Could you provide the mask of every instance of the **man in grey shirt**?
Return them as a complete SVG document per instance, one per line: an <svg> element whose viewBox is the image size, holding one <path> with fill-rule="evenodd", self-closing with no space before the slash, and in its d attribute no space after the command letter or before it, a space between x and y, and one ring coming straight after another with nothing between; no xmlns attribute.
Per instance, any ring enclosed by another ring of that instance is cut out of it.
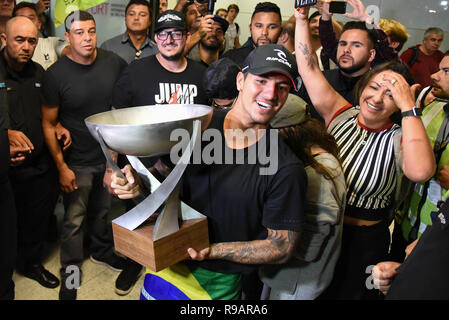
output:
<svg viewBox="0 0 449 320"><path fill-rule="evenodd" d="M151 40L148 33L151 22L151 14L149 2L146 0L130 0L125 10L125 16L126 32L110 39L104 42L101 46L102 49L114 52L125 60L128 64L134 60L156 54L158 51L156 44Z"/></svg>

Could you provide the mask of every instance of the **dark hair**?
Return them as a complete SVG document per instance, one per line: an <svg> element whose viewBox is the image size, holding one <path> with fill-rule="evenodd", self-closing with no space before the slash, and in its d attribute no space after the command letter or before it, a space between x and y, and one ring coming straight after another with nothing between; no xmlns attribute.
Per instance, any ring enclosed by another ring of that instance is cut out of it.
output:
<svg viewBox="0 0 449 320"><path fill-rule="evenodd" d="M73 22L78 21L87 21L92 20L95 24L95 20L94 18L89 12L81 10L77 10L70 13L66 18L64 23L66 32L70 32L71 27Z"/></svg>
<svg viewBox="0 0 449 320"><path fill-rule="evenodd" d="M361 30L366 31L370 40L372 44L372 47L375 48L377 41L377 36L374 30L368 29L365 22L357 21L349 21L344 25L342 30L341 35L345 32L349 30Z"/></svg>
<svg viewBox="0 0 449 320"><path fill-rule="evenodd" d="M23 8L29 8L36 12L37 17L39 15L37 9L37 7L35 3L27 2L20 2L14 7L12 15L14 18L16 15L17 11Z"/></svg>
<svg viewBox="0 0 449 320"><path fill-rule="evenodd" d="M194 4L194 0L188 0L184 5L182 8L181 12L185 14L187 13L187 10L190 5Z"/></svg>
<svg viewBox="0 0 449 320"><path fill-rule="evenodd" d="M227 9L228 12L230 9L235 9L237 13L239 13L239 9L238 5L234 4L230 4Z"/></svg>
<svg viewBox="0 0 449 320"><path fill-rule="evenodd" d="M308 19L309 24L311 20L317 16L321 16L321 13L318 11L314 11L316 12L312 13Z"/></svg>
<svg viewBox="0 0 449 320"><path fill-rule="evenodd" d="M150 16L151 14L151 7L149 1L145 0L130 0L125 9L125 15L126 15L128 10L131 5L140 5L147 6L149 11Z"/></svg>
<svg viewBox="0 0 449 320"><path fill-rule="evenodd" d="M279 16L279 18L282 22L282 19L280 9L276 4L269 2L263 2L257 4L252 15L251 20L252 20L255 15L256 14L260 12L273 12L278 14Z"/></svg>
<svg viewBox="0 0 449 320"><path fill-rule="evenodd" d="M410 86L414 85L415 83L414 79L410 71L410 68L405 64L399 61L391 61L376 66L372 69L363 75L358 81L355 86L355 99L356 103L359 103L359 100L363 91L373 78L378 74L385 71L389 70L402 75ZM392 121L400 125L400 111L398 111L391 116Z"/></svg>
<svg viewBox="0 0 449 320"><path fill-rule="evenodd" d="M326 169L326 167L317 162L313 155L311 153L311 148L313 145L317 145L331 154L340 162L339 153L339 149L334 137L327 132L322 122L314 118L310 118L302 123L294 126L286 127L279 129L279 132L284 141L301 161L303 162L304 166L310 166L316 170L320 174L329 180L333 180L334 176Z"/></svg>
<svg viewBox="0 0 449 320"><path fill-rule="evenodd" d="M240 71L240 67L234 62L228 58L223 58L214 62L209 66L204 75L203 82L203 87L208 98L212 99L216 98L221 99L232 99L238 96L238 91L236 85L236 79L237 75Z"/></svg>
<svg viewBox="0 0 449 320"><path fill-rule="evenodd" d="M445 52L445 56L449 56L449 50Z"/></svg>

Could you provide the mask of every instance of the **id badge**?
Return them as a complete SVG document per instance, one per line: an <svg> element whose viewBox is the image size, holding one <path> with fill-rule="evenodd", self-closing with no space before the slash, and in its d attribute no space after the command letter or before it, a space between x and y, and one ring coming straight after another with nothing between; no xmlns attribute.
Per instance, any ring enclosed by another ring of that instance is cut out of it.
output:
<svg viewBox="0 0 449 320"><path fill-rule="evenodd" d="M428 194L428 198L433 204L437 205L438 201L439 201L442 199L441 192L442 192L440 184L436 181L432 179L429 184Z"/></svg>

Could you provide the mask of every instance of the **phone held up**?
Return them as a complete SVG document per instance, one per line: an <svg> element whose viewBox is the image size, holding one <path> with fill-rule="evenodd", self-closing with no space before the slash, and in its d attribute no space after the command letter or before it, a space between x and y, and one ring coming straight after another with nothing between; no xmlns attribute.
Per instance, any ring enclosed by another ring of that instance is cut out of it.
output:
<svg viewBox="0 0 449 320"><path fill-rule="evenodd" d="M329 3L329 12L332 13L342 14L346 13L347 3L343 1L333 1Z"/></svg>

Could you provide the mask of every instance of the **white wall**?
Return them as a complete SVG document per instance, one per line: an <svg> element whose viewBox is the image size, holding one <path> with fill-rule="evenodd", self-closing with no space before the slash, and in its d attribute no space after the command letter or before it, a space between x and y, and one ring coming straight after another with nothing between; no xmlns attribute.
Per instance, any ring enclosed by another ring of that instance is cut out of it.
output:
<svg viewBox="0 0 449 320"><path fill-rule="evenodd" d="M417 43L421 43L425 29L436 26L442 28L445 32L445 39L440 49L443 51L449 50L449 11L447 1L443 0L363 0L364 6L375 5L379 7L381 17L397 20L407 27L408 32L411 36L404 48L409 47ZM94 16L97 22L98 36L98 41L99 45L105 40L125 31L123 12L128 0L110 0L96 8L89 10ZM249 36L249 24L251 15L257 3L265 0L216 0L215 9L222 7L226 9L229 4L234 3L238 5L240 9L240 13L236 19L241 28L240 42L243 44ZM287 19L293 14L294 0L270 0L280 7L283 19ZM64 33L63 27L56 28L56 34L62 37ZM348 21L345 17L335 15L335 18L340 21ZM169 8L173 8L177 0L169 0ZM52 0L52 8L56 0ZM35 2L38 0L31 0Z"/></svg>
<svg viewBox="0 0 449 320"><path fill-rule="evenodd" d="M407 27L408 32L411 36L403 48L409 47L417 43L421 43L424 32L428 27L441 27L445 32L445 39L440 49L443 51L449 50L449 13L448 4L442 6L443 0L362 0L365 6L372 5L379 6L381 18L395 19ZM265 0L256 1L250 0L217 0L214 8L227 8L228 4L235 3L241 9L236 21L241 27L240 43L243 44L249 36L249 29L248 27L251 15L257 3L265 1ZM288 19L294 12L294 0L267 0L275 3L280 7L282 16L284 20ZM348 21L348 19L340 15L335 15L334 18L340 21ZM436 12L428 12L432 10Z"/></svg>

